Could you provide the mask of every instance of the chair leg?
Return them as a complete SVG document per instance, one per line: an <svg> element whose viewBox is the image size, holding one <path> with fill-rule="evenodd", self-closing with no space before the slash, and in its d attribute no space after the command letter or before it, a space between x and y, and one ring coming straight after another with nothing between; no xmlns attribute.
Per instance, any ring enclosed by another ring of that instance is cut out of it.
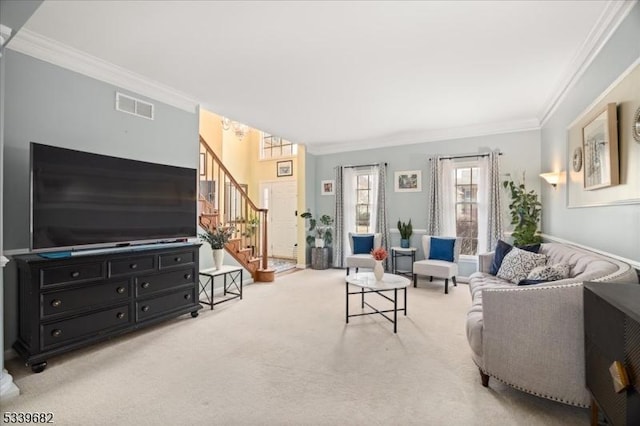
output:
<svg viewBox="0 0 640 426"><path fill-rule="evenodd" d="M355 268L356 274L359 272L359 268L357 267Z"/></svg>
<svg viewBox="0 0 640 426"><path fill-rule="evenodd" d="M445 281L445 294L448 294L448 278L446 278Z"/></svg>
<svg viewBox="0 0 640 426"><path fill-rule="evenodd" d="M488 387L489 381L490 376L486 374L480 369L479 370L483 387Z"/></svg>
<svg viewBox="0 0 640 426"><path fill-rule="evenodd" d="M457 286L457 283L455 275L454 277L453 275L452 279L454 286Z"/></svg>
<svg viewBox="0 0 640 426"><path fill-rule="evenodd" d="M417 287L417 274L414 273L413 276L413 284L414 288Z"/></svg>
<svg viewBox="0 0 640 426"><path fill-rule="evenodd" d="M346 269L346 274L348 277L350 270L350 269L348 266Z"/></svg>
<svg viewBox="0 0 640 426"><path fill-rule="evenodd" d="M434 281L433 280L433 276L430 276L430 282Z"/></svg>

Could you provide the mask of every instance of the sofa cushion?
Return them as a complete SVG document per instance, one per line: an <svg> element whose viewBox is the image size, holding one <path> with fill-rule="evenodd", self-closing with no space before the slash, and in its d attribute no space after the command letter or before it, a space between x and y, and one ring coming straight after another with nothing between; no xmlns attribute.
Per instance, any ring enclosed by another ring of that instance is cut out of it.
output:
<svg viewBox="0 0 640 426"><path fill-rule="evenodd" d="M514 247L509 252L504 258L497 275L500 278L508 280L513 283L517 283L526 278L531 270L538 266L544 266L546 262L546 255L534 253Z"/></svg>
<svg viewBox="0 0 640 426"><path fill-rule="evenodd" d="M454 252L455 238L445 238L431 237L430 246L430 250L428 259L437 260L441 260L450 262L454 262Z"/></svg>
<svg viewBox="0 0 640 426"><path fill-rule="evenodd" d="M353 235L353 254L370 254L373 249L374 243L374 235Z"/></svg>
<svg viewBox="0 0 640 426"><path fill-rule="evenodd" d="M511 245L499 239L496 247L495 252L491 266L489 272L493 275L497 275L501 265L504 258L511 250L514 246ZM530 245L518 246L518 248L534 253L538 253L541 245L539 244L528 244Z"/></svg>
<svg viewBox="0 0 640 426"><path fill-rule="evenodd" d="M552 265L548 265L536 267L530 271L527 277L527 280L535 280L554 281L564 279L569 277L570 265L562 263Z"/></svg>

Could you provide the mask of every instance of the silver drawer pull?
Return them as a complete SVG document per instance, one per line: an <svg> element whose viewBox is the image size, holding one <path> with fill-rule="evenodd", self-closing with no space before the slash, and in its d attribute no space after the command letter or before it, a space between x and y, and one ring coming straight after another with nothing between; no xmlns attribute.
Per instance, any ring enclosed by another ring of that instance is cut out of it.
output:
<svg viewBox="0 0 640 426"><path fill-rule="evenodd" d="M74 278L78 278L80 276L80 272L76 271L75 271L71 273L71 277Z"/></svg>
<svg viewBox="0 0 640 426"><path fill-rule="evenodd" d="M62 301L57 299L55 299L51 302L51 306L57 308L61 306L62 305Z"/></svg>
<svg viewBox="0 0 640 426"><path fill-rule="evenodd" d="M62 335L62 331L58 329L54 329L51 333L51 335L55 338L60 337Z"/></svg>
<svg viewBox="0 0 640 426"><path fill-rule="evenodd" d="M142 288L145 289L149 287L150 285L150 283L148 282L143 282L141 285Z"/></svg>
<svg viewBox="0 0 640 426"><path fill-rule="evenodd" d="M181 260L181 257L176 257L175 260L177 262L181 262L182 258Z"/></svg>
<svg viewBox="0 0 640 426"><path fill-rule="evenodd" d="M185 273L184 278L188 280L189 279L191 279L191 274L186 274Z"/></svg>
<svg viewBox="0 0 640 426"><path fill-rule="evenodd" d="M117 291L117 293L121 294L125 293L125 288L123 287L118 287L116 291Z"/></svg>
<svg viewBox="0 0 640 426"><path fill-rule="evenodd" d="M120 312L119 311L116 315L117 318L120 319L124 318L125 314L124 316L124 313Z"/></svg>
<svg viewBox="0 0 640 426"><path fill-rule="evenodd" d="M189 294L185 294L184 297L185 300L189 300L191 299L191 295Z"/></svg>
<svg viewBox="0 0 640 426"><path fill-rule="evenodd" d="M131 264L130 263L130 268L133 269L137 269L138 265L135 263Z"/></svg>
<svg viewBox="0 0 640 426"><path fill-rule="evenodd" d="M149 306L146 306L146 305L142 307L142 311L145 312L149 311L150 307L149 309Z"/></svg>

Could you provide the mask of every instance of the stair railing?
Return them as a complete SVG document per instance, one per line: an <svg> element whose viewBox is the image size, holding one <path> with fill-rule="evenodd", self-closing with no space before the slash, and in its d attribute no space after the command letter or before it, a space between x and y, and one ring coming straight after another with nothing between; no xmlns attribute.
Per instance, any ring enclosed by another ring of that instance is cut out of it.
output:
<svg viewBox="0 0 640 426"><path fill-rule="evenodd" d="M200 180L199 189L200 211L200 222L203 227L214 228L219 225L232 226L236 229L234 237L240 239L242 249L251 249L251 257L260 259L261 270L267 270L268 266L267 209L258 208L247 194L247 185L238 183L204 139L200 135Z"/></svg>

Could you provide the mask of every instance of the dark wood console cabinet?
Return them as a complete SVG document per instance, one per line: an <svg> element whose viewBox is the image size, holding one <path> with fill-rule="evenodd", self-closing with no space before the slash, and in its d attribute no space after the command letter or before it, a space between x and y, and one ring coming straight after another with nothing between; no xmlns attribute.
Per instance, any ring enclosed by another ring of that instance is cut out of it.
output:
<svg viewBox="0 0 640 426"><path fill-rule="evenodd" d="M18 338L13 347L32 369L36 373L43 371L48 358L152 324L187 313L196 317L201 306L198 302L199 244L185 244L161 248L135 248L125 251L68 257L63 259L47 259L35 254L14 256L18 269L19 291L19 323Z"/></svg>
<svg viewBox="0 0 640 426"><path fill-rule="evenodd" d="M600 282L584 283L584 325L585 329L586 385L592 397L592 425L598 425L598 410L602 411L609 424L617 426L630 425L640 425L640 285ZM628 375L629 387L616 393L610 368L614 361L618 361L621 368Z"/></svg>

